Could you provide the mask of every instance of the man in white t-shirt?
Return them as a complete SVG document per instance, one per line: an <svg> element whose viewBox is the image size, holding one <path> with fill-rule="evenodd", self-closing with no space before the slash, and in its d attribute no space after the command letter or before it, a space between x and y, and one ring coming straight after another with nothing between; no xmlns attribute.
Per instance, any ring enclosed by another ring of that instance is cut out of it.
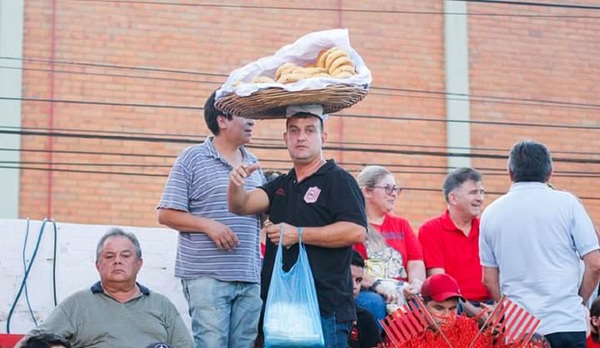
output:
<svg viewBox="0 0 600 348"><path fill-rule="evenodd" d="M600 256L598 240L593 224L579 200L568 192L553 190L548 184L553 169L550 152L543 144L532 141L520 141L511 148L508 164L508 169L512 184L509 192L492 203L483 213L480 228L480 257L484 270L484 283L496 301L503 295L522 306L542 321L538 332L545 335L553 348L585 348L586 318L583 304L588 300L600 279ZM581 278L581 259L585 269Z"/></svg>

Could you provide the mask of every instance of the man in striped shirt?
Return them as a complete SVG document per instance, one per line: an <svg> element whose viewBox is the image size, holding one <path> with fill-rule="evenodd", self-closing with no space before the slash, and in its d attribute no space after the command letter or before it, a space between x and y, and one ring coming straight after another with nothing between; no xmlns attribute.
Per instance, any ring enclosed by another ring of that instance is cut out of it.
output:
<svg viewBox="0 0 600 348"><path fill-rule="evenodd" d="M172 168L158 207L158 222L180 232L175 268L175 275L181 279L191 318L193 335L197 348L208 347L252 348L257 333L257 329L261 306L260 291L259 214L240 216L229 212L227 204L227 187L231 170L241 165L252 165L258 161L244 146L250 141L254 124L253 120L225 114L215 108L215 92L206 101L204 112L206 124L214 136L208 137L204 143L189 147L181 153ZM261 171L256 171L245 182L246 188L250 190L263 184L264 176Z"/></svg>

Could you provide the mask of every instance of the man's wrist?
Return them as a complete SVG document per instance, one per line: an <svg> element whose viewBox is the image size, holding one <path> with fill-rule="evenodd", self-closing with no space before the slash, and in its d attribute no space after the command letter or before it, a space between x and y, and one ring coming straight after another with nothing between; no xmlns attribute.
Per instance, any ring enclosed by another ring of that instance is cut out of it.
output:
<svg viewBox="0 0 600 348"><path fill-rule="evenodd" d="M376 289L381 283L381 279L377 279L372 283L371 288L374 291L376 291Z"/></svg>

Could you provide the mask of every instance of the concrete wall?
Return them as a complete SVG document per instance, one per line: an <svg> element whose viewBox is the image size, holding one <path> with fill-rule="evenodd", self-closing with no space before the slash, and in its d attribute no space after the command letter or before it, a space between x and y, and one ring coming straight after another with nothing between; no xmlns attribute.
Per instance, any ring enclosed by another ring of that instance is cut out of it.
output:
<svg viewBox="0 0 600 348"><path fill-rule="evenodd" d="M94 263L97 241L112 226L71 224L57 222L57 244L56 271L57 297L59 302L74 292L89 287L99 279ZM182 295L180 282L173 274L175 256L177 241L177 232L168 229L119 226L130 232L135 233L140 242L143 254L144 264L138 276L138 281L151 289L167 296L177 307L189 328L190 322L187 310L187 303ZM24 276L23 257L23 249L26 240L25 257L27 264L32 257L42 223L38 220L30 222L28 238L25 239L27 228L26 220L1 219L0 224L0 244L3 248L0 257L0 332L6 333L6 323L10 309L14 302ZM27 286L29 300L36 320L43 321L53 309L53 267L54 235L52 223L47 223L44 229L39 249L28 277ZM10 323L10 333L24 333L35 326L30 314L24 292L18 302Z"/></svg>

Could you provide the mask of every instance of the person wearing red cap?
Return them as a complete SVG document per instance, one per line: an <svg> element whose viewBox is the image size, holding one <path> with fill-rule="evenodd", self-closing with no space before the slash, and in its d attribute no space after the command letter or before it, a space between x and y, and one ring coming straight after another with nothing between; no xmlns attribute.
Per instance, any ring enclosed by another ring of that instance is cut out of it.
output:
<svg viewBox="0 0 600 348"><path fill-rule="evenodd" d="M426 308L439 324L444 324L451 318L455 317L457 314L459 299L464 301L464 298L456 281L452 276L443 273L433 275L426 279L421 288L421 294Z"/></svg>

